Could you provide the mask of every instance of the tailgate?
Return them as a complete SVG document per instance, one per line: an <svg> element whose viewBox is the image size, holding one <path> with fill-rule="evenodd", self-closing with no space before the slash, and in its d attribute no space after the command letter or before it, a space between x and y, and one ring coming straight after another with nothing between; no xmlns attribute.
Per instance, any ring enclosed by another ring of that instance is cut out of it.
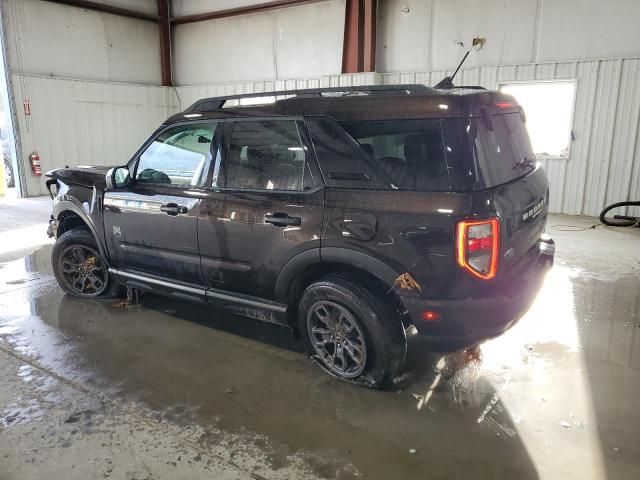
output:
<svg viewBox="0 0 640 480"><path fill-rule="evenodd" d="M525 176L511 182L493 188L489 192L492 198L494 206L501 223L499 275L503 277L520 262L535 248L540 237L544 232L548 210L548 180L542 168L538 167L532 172Z"/></svg>

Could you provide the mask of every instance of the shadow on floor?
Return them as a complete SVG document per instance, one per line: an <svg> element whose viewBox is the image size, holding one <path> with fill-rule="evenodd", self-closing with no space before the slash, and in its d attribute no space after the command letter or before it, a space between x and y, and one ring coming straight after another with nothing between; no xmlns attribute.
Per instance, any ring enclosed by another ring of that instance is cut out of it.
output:
<svg viewBox="0 0 640 480"><path fill-rule="evenodd" d="M341 464L353 464L367 478L422 478L427 471L430 478L467 478L472 471L476 478L538 478L537 472L518 434L510 413L500 399L500 386L480 376L481 353L443 356L423 350L420 343L411 343L409 353L410 382L405 382L403 390L380 392L350 385L327 376L303 355L301 346L288 329L223 314L188 304L181 304L152 295L144 295L140 305L117 309L112 302L79 300L66 296L60 299L54 327L68 340L66 363L72 370L90 372L88 382L124 400L144 402L163 418L184 425L193 424L233 432L251 432L268 440L274 465L287 464L287 457L297 452L311 452L309 459L316 474L333 479ZM40 310L36 313L47 323L54 318ZM352 478L343 471L338 478Z"/></svg>

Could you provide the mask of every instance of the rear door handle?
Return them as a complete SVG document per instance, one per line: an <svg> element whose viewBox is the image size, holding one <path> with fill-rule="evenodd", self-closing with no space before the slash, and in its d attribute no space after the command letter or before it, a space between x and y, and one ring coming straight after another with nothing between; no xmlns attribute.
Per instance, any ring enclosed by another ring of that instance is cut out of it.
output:
<svg viewBox="0 0 640 480"><path fill-rule="evenodd" d="M285 213L279 212L274 213L265 215L264 219L265 223L268 223L278 227L295 226L300 226L302 222L301 217L292 217Z"/></svg>
<svg viewBox="0 0 640 480"><path fill-rule="evenodd" d="M186 206L179 205L175 203L169 203L160 206L160 210L165 213L172 216L176 216L179 214L185 214L188 210Z"/></svg>

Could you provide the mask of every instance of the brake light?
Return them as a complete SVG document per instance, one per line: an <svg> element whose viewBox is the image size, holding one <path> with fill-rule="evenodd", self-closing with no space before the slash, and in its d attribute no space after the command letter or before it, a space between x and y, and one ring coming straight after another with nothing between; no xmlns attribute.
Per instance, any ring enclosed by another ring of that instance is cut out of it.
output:
<svg viewBox="0 0 640 480"><path fill-rule="evenodd" d="M515 104L511 102L498 102L497 104L496 102L496 107L501 109L514 108L515 106Z"/></svg>
<svg viewBox="0 0 640 480"><path fill-rule="evenodd" d="M438 322L442 319L441 318L440 314L436 311L423 311L421 316L424 321L433 322Z"/></svg>
<svg viewBox="0 0 640 480"><path fill-rule="evenodd" d="M476 277L486 280L490 280L496 276L498 266L499 244L500 227L498 217L485 220L477 221L466 220L457 222L456 233L456 253L457 263L464 269Z"/></svg>

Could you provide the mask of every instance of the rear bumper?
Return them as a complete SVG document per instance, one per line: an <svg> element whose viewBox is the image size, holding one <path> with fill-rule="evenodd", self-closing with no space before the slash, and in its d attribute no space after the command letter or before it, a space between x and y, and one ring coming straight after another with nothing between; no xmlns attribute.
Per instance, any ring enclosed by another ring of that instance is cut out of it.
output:
<svg viewBox="0 0 640 480"><path fill-rule="evenodd" d="M404 296L403 302L414 325L420 335L431 340L460 348L474 345L484 340L500 335L514 325L529 309L542 285L546 273L554 263L555 245L552 239L539 240L536 257L512 280L506 282L491 295L480 298L469 298L461 300L427 300ZM421 318L424 311L434 311L440 314L440 321L426 321Z"/></svg>

